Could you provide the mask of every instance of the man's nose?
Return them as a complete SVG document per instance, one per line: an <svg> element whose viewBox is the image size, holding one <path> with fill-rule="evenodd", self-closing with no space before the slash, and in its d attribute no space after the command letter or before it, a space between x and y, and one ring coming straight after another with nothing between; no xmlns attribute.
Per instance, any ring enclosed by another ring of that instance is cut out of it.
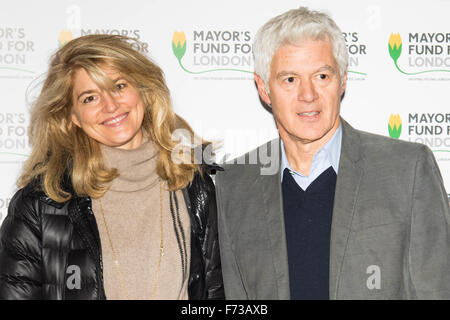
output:
<svg viewBox="0 0 450 320"><path fill-rule="evenodd" d="M298 88L298 93L297 97L299 101L310 102L312 102L318 98L317 92L315 88L315 86L312 80L313 79L303 79Z"/></svg>

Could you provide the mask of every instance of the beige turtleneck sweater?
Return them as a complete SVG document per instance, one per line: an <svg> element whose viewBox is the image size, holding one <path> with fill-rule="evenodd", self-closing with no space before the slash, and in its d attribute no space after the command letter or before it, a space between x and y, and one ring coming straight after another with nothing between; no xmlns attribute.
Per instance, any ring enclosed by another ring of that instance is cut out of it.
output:
<svg viewBox="0 0 450 320"><path fill-rule="evenodd" d="M105 219L104 221L99 200L93 199L92 204L100 235L103 261L103 273L106 295L107 299L126 299L126 290L130 299L188 299L187 287L190 259L190 222L182 192L177 190L176 195L178 200L180 221L184 236L184 246L178 222L173 220L170 208L169 192L166 183L162 182L162 228L164 250L158 274L158 262L160 255L161 227L160 218L160 180L156 172L158 150L152 141L146 140L139 148L132 150L124 150L101 145L106 166L119 169L119 177L113 180L108 190L101 199ZM105 220L109 231L110 238L118 259L120 272L115 264L110 242L105 224ZM182 249L185 254L181 254L174 225L177 226ZM184 255L185 275L183 280L182 267L182 257ZM174 201L172 211L176 212Z"/></svg>

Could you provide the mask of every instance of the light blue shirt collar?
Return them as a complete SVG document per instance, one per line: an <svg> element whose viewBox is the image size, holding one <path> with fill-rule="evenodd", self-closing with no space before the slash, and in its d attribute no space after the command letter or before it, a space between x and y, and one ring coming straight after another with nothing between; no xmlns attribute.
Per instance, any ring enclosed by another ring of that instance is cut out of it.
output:
<svg viewBox="0 0 450 320"><path fill-rule="evenodd" d="M292 169L288 162L285 152L283 141L281 139L281 163L280 178L282 181L284 169L287 168L299 186L304 190L306 190L310 184L326 170L331 166L332 166L337 175L338 171L339 161L341 151L342 133L342 124L340 124L337 130L328 142L314 155L310 170L309 175L305 175Z"/></svg>

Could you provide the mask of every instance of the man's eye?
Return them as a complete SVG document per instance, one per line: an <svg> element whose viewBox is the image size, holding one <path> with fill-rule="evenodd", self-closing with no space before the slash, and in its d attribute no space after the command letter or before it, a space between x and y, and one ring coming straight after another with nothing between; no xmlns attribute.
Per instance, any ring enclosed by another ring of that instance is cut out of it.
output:
<svg viewBox="0 0 450 320"><path fill-rule="evenodd" d="M326 74L320 74L318 75L319 79L324 80L328 78L328 75Z"/></svg>
<svg viewBox="0 0 450 320"><path fill-rule="evenodd" d="M295 79L294 77L288 77L287 79L286 77L286 82L291 83L292 83L296 80Z"/></svg>
<svg viewBox="0 0 450 320"><path fill-rule="evenodd" d="M94 101L95 97L94 99L94 96L90 96L86 97L83 101L83 103L84 103L86 104L91 102Z"/></svg>

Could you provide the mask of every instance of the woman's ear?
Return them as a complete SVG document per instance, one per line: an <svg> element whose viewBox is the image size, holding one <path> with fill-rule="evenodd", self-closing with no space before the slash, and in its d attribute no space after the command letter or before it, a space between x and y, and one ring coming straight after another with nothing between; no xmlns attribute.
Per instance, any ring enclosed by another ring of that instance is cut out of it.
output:
<svg viewBox="0 0 450 320"><path fill-rule="evenodd" d="M77 126L81 128L81 125L77 115L73 112L71 114L71 119L73 123Z"/></svg>

